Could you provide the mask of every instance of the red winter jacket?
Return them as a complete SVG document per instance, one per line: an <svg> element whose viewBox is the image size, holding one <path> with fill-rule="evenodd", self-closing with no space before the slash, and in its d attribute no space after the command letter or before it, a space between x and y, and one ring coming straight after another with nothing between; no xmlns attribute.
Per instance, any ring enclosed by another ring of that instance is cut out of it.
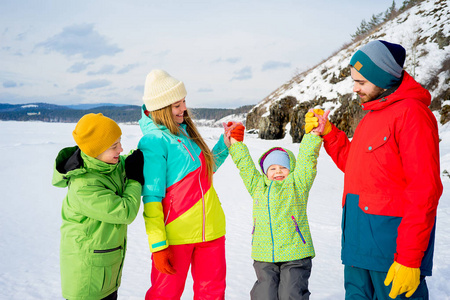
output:
<svg viewBox="0 0 450 300"><path fill-rule="evenodd" d="M431 102L431 95L405 71L402 82L395 92L383 98L364 103L362 108L369 111L357 126L352 141L333 125L332 131L324 137L324 147L336 164L345 174L343 204L344 208L343 227L348 223L343 233L343 263L386 272L394 258L400 264L410 267L422 267L422 275L431 275L432 255L426 255L429 259L425 268L423 260L429 244L434 244L434 229L437 206L443 189L440 178L439 143L437 124L435 117L428 107ZM350 194L358 207L345 211L345 204ZM393 244L392 250L389 245Z"/></svg>

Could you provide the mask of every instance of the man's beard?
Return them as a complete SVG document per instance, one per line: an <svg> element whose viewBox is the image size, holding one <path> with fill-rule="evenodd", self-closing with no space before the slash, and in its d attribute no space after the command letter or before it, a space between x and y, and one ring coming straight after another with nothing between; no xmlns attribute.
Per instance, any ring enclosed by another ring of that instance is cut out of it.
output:
<svg viewBox="0 0 450 300"><path fill-rule="evenodd" d="M366 94L362 94L362 97L359 93L358 95L360 99L360 104L361 104L372 101L379 98L378 97L386 90L378 87L375 88L375 89L370 92L372 93Z"/></svg>

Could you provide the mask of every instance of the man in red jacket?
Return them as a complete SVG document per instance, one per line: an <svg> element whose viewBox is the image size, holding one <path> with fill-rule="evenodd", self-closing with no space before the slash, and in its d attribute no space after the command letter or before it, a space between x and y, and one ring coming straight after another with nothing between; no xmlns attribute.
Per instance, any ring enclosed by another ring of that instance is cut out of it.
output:
<svg viewBox="0 0 450 300"><path fill-rule="evenodd" d="M428 291L424 276L431 276L435 231L437 205L443 189L440 178L439 141L437 123L434 115L428 107L431 102L431 94L412 78L403 68L406 52L401 45L375 40L361 47L351 58L351 76L354 81L353 91L359 95L362 109L369 111L358 125L351 142L344 133L327 120L327 114L318 109L306 115L306 130L322 130L325 149L339 168L345 173L344 182L342 229L342 261L345 266L344 272L346 299L388 299L388 295L394 299L428 299Z"/></svg>

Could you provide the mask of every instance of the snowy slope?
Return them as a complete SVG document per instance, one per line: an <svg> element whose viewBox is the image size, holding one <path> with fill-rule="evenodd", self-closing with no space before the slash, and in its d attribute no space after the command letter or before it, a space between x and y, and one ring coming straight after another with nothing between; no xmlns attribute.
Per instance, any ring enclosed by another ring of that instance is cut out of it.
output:
<svg viewBox="0 0 450 300"><path fill-rule="evenodd" d="M0 122L0 176L2 187L0 217L0 235L2 239L0 250L0 299L15 300L61 299L59 272L59 235L61 203L66 191L51 185L53 161L60 148L74 145L71 133L76 124L24 122ZM317 256L313 261L312 275L310 279L311 299L344 299L343 268L340 261L340 239L341 199L343 184L343 175L322 149L319 159L317 176L310 195L308 213ZM249 292L255 279L250 256L251 226L251 200L231 159L227 159L215 176L214 183L225 211L227 222L227 286L226 299L236 300L249 299ZM150 257L141 208L141 212L129 227L128 248L122 283L119 293L121 300L142 300L150 283ZM450 177L443 177L444 193L439 204L433 276L427 279L430 290L430 299L450 299L450 288L448 281L450 274ZM257 139L255 135L246 135L245 140L255 161L268 147L283 146L297 153L298 144L292 144L290 136L284 140L272 141ZM442 169L450 170L450 125L440 126ZM125 153L136 146L141 136L138 125L121 125L123 132L122 140ZM223 131L219 128L204 128L199 129L211 147ZM192 299L192 281L189 279L182 299Z"/></svg>
<svg viewBox="0 0 450 300"><path fill-rule="evenodd" d="M442 69L446 67L444 62L450 58L450 45L442 46L442 41L450 36L450 9L448 0L427 0L405 11L392 20L387 22L378 28L369 36L359 41L350 44L314 68L296 76L284 85L280 87L254 107L252 111L260 109L263 117L269 117L269 107L276 102L288 96L294 96L298 102L304 102L314 100L320 97L326 98L323 108L331 110L331 115L341 105L338 99L344 95L352 93L353 82L350 76L342 77L341 75L348 66L351 56L362 46L373 40L379 39L403 45L407 54L404 69L424 86L436 79L435 84L430 87L431 96L434 98L450 88L449 72ZM356 99L357 95L353 93L353 99Z"/></svg>

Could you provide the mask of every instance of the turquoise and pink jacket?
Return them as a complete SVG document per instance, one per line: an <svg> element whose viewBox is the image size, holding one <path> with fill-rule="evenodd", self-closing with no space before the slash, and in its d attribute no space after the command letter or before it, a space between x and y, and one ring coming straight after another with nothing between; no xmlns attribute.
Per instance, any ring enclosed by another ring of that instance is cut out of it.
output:
<svg viewBox="0 0 450 300"><path fill-rule="evenodd" d="M200 148L189 138L184 123L179 126L184 134L174 135L164 126L155 124L142 110L142 117L139 123L144 135L137 146L144 153L144 174L145 182L142 193L144 206L144 218L151 252L161 251L171 245L190 244L214 240L225 235L225 217L218 197L214 188L207 175L205 161ZM215 172L228 156L228 150L222 135L212 151L215 159Z"/></svg>

